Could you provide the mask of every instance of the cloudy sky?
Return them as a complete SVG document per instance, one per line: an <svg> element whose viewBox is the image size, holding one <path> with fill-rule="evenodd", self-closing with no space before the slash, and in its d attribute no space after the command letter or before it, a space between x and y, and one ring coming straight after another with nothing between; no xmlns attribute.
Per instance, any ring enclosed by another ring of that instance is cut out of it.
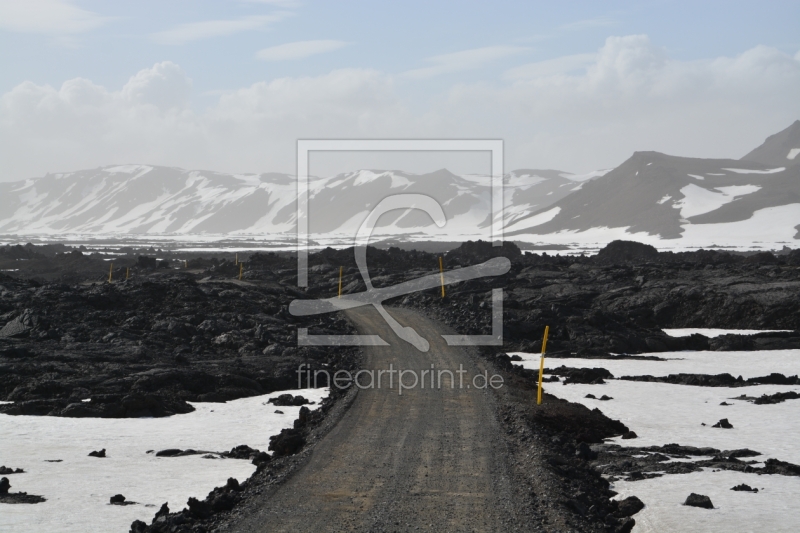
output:
<svg viewBox="0 0 800 533"><path fill-rule="evenodd" d="M0 0L0 181L112 164L145 163L234 172L295 172L295 143L298 138L499 138L505 140L506 168L555 168L579 173L616 166L637 150L656 150L676 155L737 158L800 116L800 3L795 1L477 2L414 1L170 0L103 1L95 0Z"/></svg>

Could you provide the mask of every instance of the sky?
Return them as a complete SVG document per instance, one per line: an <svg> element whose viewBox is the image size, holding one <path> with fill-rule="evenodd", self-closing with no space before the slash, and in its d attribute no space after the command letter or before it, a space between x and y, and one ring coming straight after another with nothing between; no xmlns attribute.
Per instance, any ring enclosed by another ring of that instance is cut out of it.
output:
<svg viewBox="0 0 800 533"><path fill-rule="evenodd" d="M800 117L800 1L491 2L406 1L180 0L103 2L92 0L0 0L0 182L115 164L141 163L236 173L294 172L297 139L475 138L504 140L505 168L552 168L577 173L618 166L635 151L654 150L680 156L738 158ZM362 159L323 158L312 172L323 175L378 162ZM458 161L392 160L390 164L422 172L442 162L458 166Z"/></svg>

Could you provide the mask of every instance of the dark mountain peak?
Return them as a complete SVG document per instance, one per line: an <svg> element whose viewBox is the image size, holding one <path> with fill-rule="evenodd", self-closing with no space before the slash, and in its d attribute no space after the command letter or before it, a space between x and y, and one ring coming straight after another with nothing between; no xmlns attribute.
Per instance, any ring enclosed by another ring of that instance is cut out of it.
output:
<svg viewBox="0 0 800 533"><path fill-rule="evenodd" d="M796 165L800 160L800 120L796 120L787 128L779 132L768 137L764 143L741 158L743 160L761 163L766 165L783 166Z"/></svg>

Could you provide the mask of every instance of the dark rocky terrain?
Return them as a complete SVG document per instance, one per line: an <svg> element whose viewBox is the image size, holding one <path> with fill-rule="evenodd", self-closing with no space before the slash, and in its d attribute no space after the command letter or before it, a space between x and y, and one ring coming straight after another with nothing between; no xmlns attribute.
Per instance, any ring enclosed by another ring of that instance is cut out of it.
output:
<svg viewBox="0 0 800 533"><path fill-rule="evenodd" d="M84 281L69 284L0 274L0 399L15 403L0 406L0 412L75 417L119 417L164 416L192 411L188 401L222 401L298 387L297 367L303 362L315 368L323 364L336 368L352 368L358 358L355 349L296 348L296 326L302 324L316 332L349 330L341 317L325 316L300 324L286 312L288 302L301 295L291 286L292 274L270 268L269 258L254 256L248 264L247 280L237 280L239 269L229 261L189 261L188 269L154 268L145 258L130 268L130 280L111 283L93 280L91 259L84 258ZM57 261L72 262L72 252L55 259L41 258L36 266Z"/></svg>
<svg viewBox="0 0 800 533"><path fill-rule="evenodd" d="M335 296L340 266L344 269L343 289L346 294L366 289L354 263L352 250L326 250L310 255L309 289L297 291L295 259L289 254L251 254L240 269L228 254L185 260L167 254L160 264L153 255L136 251L115 257L114 283L107 283L108 264L102 257L73 250L24 246L0 248L0 267L17 270L0 276L0 400L15 402L0 406L1 413L61 416L165 416L190 411L189 401L220 401L298 387L296 368L302 363L336 369L356 369L360 352L351 348L297 348L296 327L308 327L313 334L352 332L352 326L340 316L324 315L301 320L287 313L292 299ZM536 373L513 366L505 351L540 351L543 328L550 325L549 357L604 358L683 349L736 350L800 348L800 251L743 255L712 251L664 253L637 243L614 242L594 257L565 257L522 253L513 244L495 248L480 242L466 244L444 255L445 270L465 267L501 255L512 260L508 275L448 285L445 299L438 288L403 296L390 303L420 311L465 334L491 334L491 288L505 288L503 347L481 347L478 355L507 379L497 402L512 458L522 471L534 462L546 472L553 491L549 505L567 517L560 524L584 531L631 531L634 521L627 512L638 507L608 500L613 494L602 474L646 478L654 470L664 471L664 457L692 454L685 448L644 450L603 445L603 439L634 430L593 410L546 395L544 405L534 407ZM335 396L277 438L271 456L255 449L246 459L259 462L259 471L251 480L222 487L176 514L162 509L151 526L139 522L132 531L205 531L233 511L237 502L258 497L265 484L280 483L294 468L293 453L304 453L335 420L327 415L347 407ZM438 272L438 256L427 252L368 249L368 263L376 288ZM680 338L666 336L660 328L701 327L792 330L751 336L726 335L712 339L699 335ZM704 450L711 460L676 464L670 468L752 469L742 451ZM593 380L605 378L600 360L593 371L576 372L567 365L560 372L562 379ZM773 460L762 471L796 476L796 465Z"/></svg>

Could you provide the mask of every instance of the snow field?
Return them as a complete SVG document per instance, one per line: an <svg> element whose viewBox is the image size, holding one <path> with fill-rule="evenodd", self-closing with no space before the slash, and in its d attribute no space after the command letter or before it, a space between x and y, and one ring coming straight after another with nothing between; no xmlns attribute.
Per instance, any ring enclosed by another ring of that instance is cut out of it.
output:
<svg viewBox="0 0 800 533"><path fill-rule="evenodd" d="M639 436L634 440L608 439L619 445L641 447L673 443L726 450L749 448L764 454L753 458L760 467L768 457L800 464L800 419L797 415L800 400L788 400L780 404L757 405L747 401L732 399L743 394L751 397L790 391L800 392L800 387L771 385L740 387L703 387L657 383L623 381L614 379L603 385L544 383L545 391L563 399L599 409L611 418L620 420ZM704 469L700 472L670 475L638 481L616 480L612 487L621 499L636 494L647 506L636 515L635 533L648 533L680 531L686 533L795 532L800 526L800 477L762 475ZM563 365L571 367L604 367L616 376L649 374L659 376L675 373L727 373L751 377L777 372L794 376L800 369L800 349L751 352L680 352L649 354L669 359L667 361L545 358L545 371ZM712 510L682 506L686 498L692 492L709 496L716 507ZM678 336L697 332L709 336L727 333L746 333L741 330L665 330L670 334ZM518 353L524 360L517 363L526 368L539 369L539 354ZM741 483L760 489L757 493L731 491L730 488ZM712 424L726 417L734 427L730 429L711 428ZM587 394L611 396L612 400L603 401L587 398Z"/></svg>
<svg viewBox="0 0 800 533"><path fill-rule="evenodd" d="M255 466L245 460L227 459L206 459L199 455L167 458L155 457L155 451L170 448L223 452L242 444L267 452L270 436L292 426L301 407L276 407L266 401L287 391L280 391L266 395L235 400L224 403L192 403L196 410L191 413L162 418L121 419L45 417L0 415L0 465L24 469L25 473L8 476L14 492L22 491L43 496L48 501L33 505L2 505L0 512L0 531L7 533L100 533L128 531L131 522L138 519L149 523L161 505L167 501L173 512L184 508L189 497L204 498L213 487L224 485L229 476L244 482L255 470ZM291 391L316 403L308 407L314 409L329 392L328 388ZM118 506L109 504L109 497L119 493L139 505ZM88 452L106 448L107 458L88 457Z"/></svg>

